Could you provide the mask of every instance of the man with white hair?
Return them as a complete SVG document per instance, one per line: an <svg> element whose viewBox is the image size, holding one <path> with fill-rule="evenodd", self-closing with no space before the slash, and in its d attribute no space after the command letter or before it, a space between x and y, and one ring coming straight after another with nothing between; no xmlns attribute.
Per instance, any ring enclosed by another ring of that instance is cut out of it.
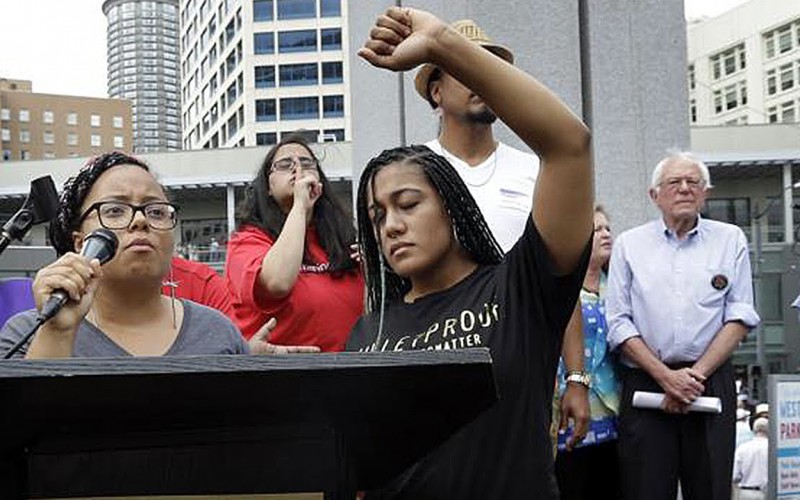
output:
<svg viewBox="0 0 800 500"><path fill-rule="evenodd" d="M760 416L753 424L754 438L743 444L736 449L734 461L733 476L733 481L736 487L734 491L738 494L733 500L764 500L768 477L768 419Z"/></svg>
<svg viewBox="0 0 800 500"><path fill-rule="evenodd" d="M654 168L649 195L662 214L660 218L620 234L611 256L607 301L610 347L620 352L624 368L619 434L620 465L625 499L675 500L679 479L684 500L727 500L730 496L734 449L736 398L733 369L729 358L742 339L760 320L754 308L749 255L745 236L739 227L699 217L711 183L707 166L689 153L672 153ZM635 391L659 392L665 395L661 410L634 408L631 401ZM718 414L689 411L690 404L701 395L720 398L723 410Z"/></svg>

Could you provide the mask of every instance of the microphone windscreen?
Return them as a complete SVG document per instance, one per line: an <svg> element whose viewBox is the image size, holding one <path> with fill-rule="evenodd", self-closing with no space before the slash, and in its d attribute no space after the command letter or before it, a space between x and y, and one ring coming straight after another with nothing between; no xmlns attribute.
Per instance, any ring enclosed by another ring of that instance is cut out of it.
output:
<svg viewBox="0 0 800 500"><path fill-rule="evenodd" d="M97 258L101 264L104 264L113 258L117 250L118 244L118 240L114 232L105 228L101 228L93 231L84 238L80 254L91 259Z"/></svg>
<svg viewBox="0 0 800 500"><path fill-rule="evenodd" d="M31 182L31 186L29 198L32 202L32 206L35 216L34 224L38 224L52 220L56 216L60 202L58 194L54 183L52 177L48 175L36 179Z"/></svg>

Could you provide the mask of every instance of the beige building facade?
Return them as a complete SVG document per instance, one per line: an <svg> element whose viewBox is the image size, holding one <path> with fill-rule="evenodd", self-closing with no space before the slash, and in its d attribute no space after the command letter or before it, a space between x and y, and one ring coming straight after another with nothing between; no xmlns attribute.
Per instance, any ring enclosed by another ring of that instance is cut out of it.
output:
<svg viewBox="0 0 800 500"><path fill-rule="evenodd" d="M33 93L31 81L0 78L0 160L5 161L33 160L91 156L104 151L115 150L129 151L132 147L131 104L128 100Z"/></svg>

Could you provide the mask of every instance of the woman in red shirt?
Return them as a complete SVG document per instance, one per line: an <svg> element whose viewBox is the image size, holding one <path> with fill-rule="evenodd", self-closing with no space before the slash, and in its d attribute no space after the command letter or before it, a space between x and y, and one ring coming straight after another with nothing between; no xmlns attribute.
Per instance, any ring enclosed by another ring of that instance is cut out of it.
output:
<svg viewBox="0 0 800 500"><path fill-rule="evenodd" d="M234 310L234 320L247 340L273 315L277 320L277 326L270 334L270 343L285 345L314 345L325 351L342 351L349 332L363 310L364 282L358 263L351 258L350 247L355 241L355 230L352 222L333 196L331 185L321 169L318 160L303 138L292 136L284 139L268 152L255 178L247 188L245 198L239 209L237 230L229 240L226 262L226 276Z"/></svg>

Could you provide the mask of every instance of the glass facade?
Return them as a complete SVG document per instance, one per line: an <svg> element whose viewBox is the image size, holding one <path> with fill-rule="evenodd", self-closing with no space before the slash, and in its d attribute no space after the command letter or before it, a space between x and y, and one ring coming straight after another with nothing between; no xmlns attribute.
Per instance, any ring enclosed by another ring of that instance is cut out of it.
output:
<svg viewBox="0 0 800 500"><path fill-rule="evenodd" d="M317 30L298 30L296 31L289 31L279 32L278 36L279 40L279 53L285 53L317 51Z"/></svg>
<svg viewBox="0 0 800 500"><path fill-rule="evenodd" d="M319 100L316 95L311 97L298 97L284 98L280 100L280 115L282 120L316 119L319 118Z"/></svg>
<svg viewBox="0 0 800 500"><path fill-rule="evenodd" d="M274 36L272 32L265 32L261 33L254 33L254 50L255 54L271 54L275 53Z"/></svg>
<svg viewBox="0 0 800 500"><path fill-rule="evenodd" d="M280 65L280 86L286 86L318 85L318 77L318 66L316 62L313 63Z"/></svg>

